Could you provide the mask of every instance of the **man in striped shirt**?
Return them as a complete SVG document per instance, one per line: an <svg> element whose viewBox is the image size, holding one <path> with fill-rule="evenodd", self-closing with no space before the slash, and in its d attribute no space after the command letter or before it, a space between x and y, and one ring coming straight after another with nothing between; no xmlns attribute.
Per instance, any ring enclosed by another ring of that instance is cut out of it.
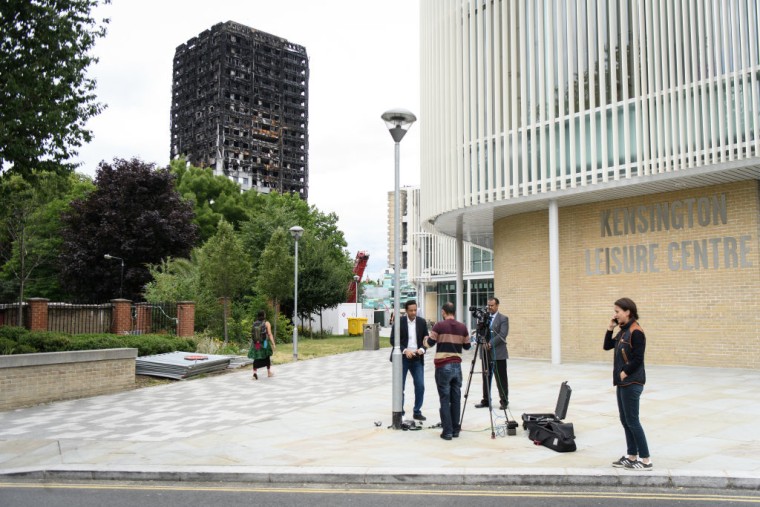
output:
<svg viewBox="0 0 760 507"><path fill-rule="evenodd" d="M434 357L435 377L440 400L440 412L442 431L440 437L447 441L459 436L460 431L461 393L462 380L461 363L462 349L470 349L469 333L465 325L455 319L455 307L453 303L448 302L443 305L441 310L443 319L434 325L429 335L424 341L424 347L429 348L436 345L436 352Z"/></svg>

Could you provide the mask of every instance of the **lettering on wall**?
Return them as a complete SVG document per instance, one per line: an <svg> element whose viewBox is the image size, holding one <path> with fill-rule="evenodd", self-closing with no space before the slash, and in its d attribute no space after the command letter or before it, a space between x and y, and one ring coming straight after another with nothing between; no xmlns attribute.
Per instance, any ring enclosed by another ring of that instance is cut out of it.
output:
<svg viewBox="0 0 760 507"><path fill-rule="evenodd" d="M717 235L709 238L674 241L663 244L657 243L625 244L594 248L585 250L585 261L586 275L611 275L627 273L658 273L664 271L689 271L750 268L753 264L749 259L753 237L748 234L737 236ZM655 232L684 230L710 227L717 228L727 225L728 216L726 194L719 194L709 197L693 198L653 204L602 210L600 214L600 233L602 238L641 235Z"/></svg>

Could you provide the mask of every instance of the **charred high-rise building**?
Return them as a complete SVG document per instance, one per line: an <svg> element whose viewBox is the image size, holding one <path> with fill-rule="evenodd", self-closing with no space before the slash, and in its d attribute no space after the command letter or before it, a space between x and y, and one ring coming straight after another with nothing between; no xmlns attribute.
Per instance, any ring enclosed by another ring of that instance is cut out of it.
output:
<svg viewBox="0 0 760 507"><path fill-rule="evenodd" d="M176 48L173 64L171 123L171 158L183 156L194 166L213 167L215 174L224 174L240 184L243 190L294 192L306 201L308 197L308 56L304 47L286 40L234 22L229 21L215 25Z"/></svg>

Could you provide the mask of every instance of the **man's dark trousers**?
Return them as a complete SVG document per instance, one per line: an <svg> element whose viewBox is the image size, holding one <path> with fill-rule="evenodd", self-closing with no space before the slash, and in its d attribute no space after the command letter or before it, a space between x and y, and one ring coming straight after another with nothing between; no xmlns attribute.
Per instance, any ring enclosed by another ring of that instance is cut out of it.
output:
<svg viewBox="0 0 760 507"><path fill-rule="evenodd" d="M424 363L422 359L417 357L409 359L404 355L402 355L402 393L404 393L406 380L407 376L407 372L410 372L413 380L415 395L415 399L413 413L420 415L424 397ZM405 394L402 397L402 406L403 408Z"/></svg>
<svg viewBox="0 0 760 507"><path fill-rule="evenodd" d="M488 405L489 401L486 397L488 393L491 393L492 378L495 370L497 378L497 386L501 403L504 404L508 403L508 391L507 360L493 360L492 354L491 350L484 349L485 359L488 365L488 375L484 371L482 376L483 382L483 394L482 403Z"/></svg>

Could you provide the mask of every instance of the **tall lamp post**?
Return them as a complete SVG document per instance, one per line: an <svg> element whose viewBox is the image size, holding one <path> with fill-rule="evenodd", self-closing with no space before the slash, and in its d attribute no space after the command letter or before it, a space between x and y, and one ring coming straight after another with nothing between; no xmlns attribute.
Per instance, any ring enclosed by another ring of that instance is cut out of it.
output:
<svg viewBox="0 0 760 507"><path fill-rule="evenodd" d="M359 317L358 308L359 303L358 298L359 300L358 282L360 278L358 275L353 275L353 279L355 283L355 294L356 312L356 317Z"/></svg>
<svg viewBox="0 0 760 507"><path fill-rule="evenodd" d="M297 226L292 226L289 230L295 241L294 282L294 306L293 321L294 325L293 330L293 356L294 362L298 360L297 344L298 338L297 316L298 306L298 243L304 231L303 227Z"/></svg>
<svg viewBox="0 0 760 507"><path fill-rule="evenodd" d="M392 429L401 429L403 405L402 400L402 362L400 346L400 233L401 226L400 207L400 142L417 118L413 113L404 109L394 109L384 112L381 117L385 123L395 143L395 175L394 198L394 309L393 330L395 338L392 353Z"/></svg>
<svg viewBox="0 0 760 507"><path fill-rule="evenodd" d="M123 299L123 286L124 266L124 262L123 258L113 256L109 254L105 254L104 257L107 260L119 260L121 265L120 276L120 288L119 297Z"/></svg>

